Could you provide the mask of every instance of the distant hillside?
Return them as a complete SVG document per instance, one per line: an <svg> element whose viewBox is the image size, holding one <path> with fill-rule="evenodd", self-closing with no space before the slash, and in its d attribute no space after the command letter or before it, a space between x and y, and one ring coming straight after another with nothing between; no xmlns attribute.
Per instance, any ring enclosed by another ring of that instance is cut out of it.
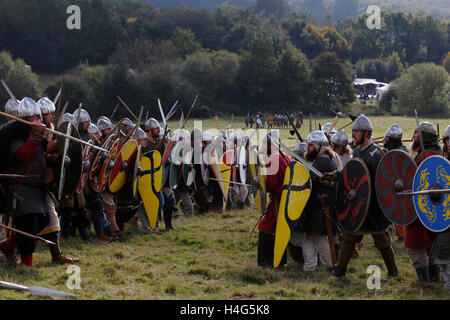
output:
<svg viewBox="0 0 450 320"><path fill-rule="evenodd" d="M355 9L349 11L360 14L365 13L369 5L378 5L381 9L407 12L422 11L427 14L431 14L435 17L444 20L450 20L450 0L355 0L358 4L358 8L345 8L348 9ZM172 6L188 6L194 8L214 8L221 5L232 5L240 7L250 7L254 5L257 0L141 0L144 2L150 3L157 8ZM327 13L333 14L336 2L345 3L349 2L345 0L285 0L289 5L292 10L300 12L306 11L317 17L325 17Z"/></svg>
<svg viewBox="0 0 450 320"><path fill-rule="evenodd" d="M144 2L152 4L155 8L160 8L172 6L186 6L194 8L208 8L212 9L218 6L223 5L232 5L240 7L249 7L253 5L256 0L141 0Z"/></svg>

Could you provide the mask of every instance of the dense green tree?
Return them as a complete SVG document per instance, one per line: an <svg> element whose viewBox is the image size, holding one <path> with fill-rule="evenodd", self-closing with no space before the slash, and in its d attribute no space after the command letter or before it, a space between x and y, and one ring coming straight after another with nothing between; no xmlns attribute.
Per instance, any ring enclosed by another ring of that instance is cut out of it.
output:
<svg viewBox="0 0 450 320"><path fill-rule="evenodd" d="M317 109L315 110L324 113L329 112L328 108L332 106L341 106L353 102L355 99L355 95L352 84L352 78L341 61L339 59L334 52L325 52L316 57L312 62L311 70L311 74L316 102Z"/></svg>
<svg viewBox="0 0 450 320"><path fill-rule="evenodd" d="M385 60L387 69L386 72L386 77L385 81L390 82L396 79L401 76L401 75L404 71L404 68L400 58L397 52L394 52Z"/></svg>
<svg viewBox="0 0 450 320"><path fill-rule="evenodd" d="M173 44L179 53L183 58L187 55L192 53L201 49L201 45L196 39L195 34L188 30L182 29L178 27L174 30L174 34L171 40Z"/></svg>
<svg viewBox="0 0 450 320"><path fill-rule="evenodd" d="M445 69L446 69L449 74L450 72L450 52L449 52L446 57L443 61L443 65Z"/></svg>
<svg viewBox="0 0 450 320"><path fill-rule="evenodd" d="M312 24L308 24L303 30L303 31L298 42L298 47L301 51L305 53L309 59L313 58L328 49L328 43L324 36L321 32L319 28Z"/></svg>
<svg viewBox="0 0 450 320"><path fill-rule="evenodd" d="M279 105L283 105L289 108L300 107L301 105L303 110L305 110L309 103L309 90L311 89L309 63L307 57L299 50L289 43L288 42L286 48L283 52L278 62L276 73L277 98Z"/></svg>
<svg viewBox="0 0 450 320"><path fill-rule="evenodd" d="M4 79L15 96L19 100L25 97L30 97L34 99L40 98L42 94L42 87L38 76L28 68L25 62L21 59L13 60L12 56L8 52L2 51L0 54L0 79ZM6 91L2 88L0 91L0 105L2 110L7 101L10 97Z"/></svg>
<svg viewBox="0 0 450 320"><path fill-rule="evenodd" d="M270 106L273 102L275 98L273 95L274 85L274 75L276 71L277 63L272 43L270 40L259 38L251 42L248 50L242 53L240 61L241 66L237 81L242 91L241 93L247 102L260 107Z"/></svg>
<svg viewBox="0 0 450 320"><path fill-rule="evenodd" d="M450 100L450 76L443 67L430 63L411 65L400 78L396 80L396 92L397 98L394 104L394 111L400 114L413 115L415 108L422 116L438 116L442 117L449 116Z"/></svg>

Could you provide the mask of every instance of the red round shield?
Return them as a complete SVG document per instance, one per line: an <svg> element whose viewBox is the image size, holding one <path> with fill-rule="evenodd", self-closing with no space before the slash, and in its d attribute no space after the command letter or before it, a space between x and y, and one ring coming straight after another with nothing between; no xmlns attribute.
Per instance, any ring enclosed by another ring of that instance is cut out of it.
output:
<svg viewBox="0 0 450 320"><path fill-rule="evenodd" d="M417 217L413 202L412 197L398 197L396 193L412 189L412 185L417 166L410 156L405 152L401 150L392 150L384 155L378 166L375 181L377 200L387 219L393 223L400 226L406 226L412 223Z"/></svg>
<svg viewBox="0 0 450 320"><path fill-rule="evenodd" d="M342 172L339 181L337 196L337 205L336 210L338 218L338 221L342 229L350 233L358 231L367 216L367 212L369 207L371 191L371 180L369 171L364 161L358 158L354 158L347 163Z"/></svg>

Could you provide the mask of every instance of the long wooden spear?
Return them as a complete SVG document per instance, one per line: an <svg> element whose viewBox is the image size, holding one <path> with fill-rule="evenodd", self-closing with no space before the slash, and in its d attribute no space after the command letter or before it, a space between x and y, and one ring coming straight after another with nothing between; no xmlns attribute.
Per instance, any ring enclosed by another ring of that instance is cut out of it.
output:
<svg viewBox="0 0 450 320"><path fill-rule="evenodd" d="M36 124L25 120L6 113L0 111L0 116L3 116L12 120L18 121L31 126L41 126L45 130L56 135L59 135L64 137L70 140L83 144L93 147L93 148L101 151L108 152L108 150L102 148L84 141L75 137L73 137L64 133L48 128L43 124Z"/></svg>
<svg viewBox="0 0 450 320"><path fill-rule="evenodd" d="M45 239L41 237L33 235L17 229L11 227L5 226L7 225L0 224L0 227L2 227L6 229L23 235L34 239L42 241L48 244L55 245L55 243L51 241Z"/></svg>

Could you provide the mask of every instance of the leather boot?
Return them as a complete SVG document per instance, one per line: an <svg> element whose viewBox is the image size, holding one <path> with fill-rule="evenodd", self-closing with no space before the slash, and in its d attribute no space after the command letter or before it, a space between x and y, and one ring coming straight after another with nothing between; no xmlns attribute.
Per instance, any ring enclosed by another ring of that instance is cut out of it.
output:
<svg viewBox="0 0 450 320"><path fill-rule="evenodd" d="M388 279L394 277L398 276L398 271L395 259L394 253L391 246L387 247L379 250L386 266L388 273Z"/></svg>
<svg viewBox="0 0 450 320"><path fill-rule="evenodd" d="M429 265L428 267L430 282L434 282L439 283L440 281L440 267L437 265Z"/></svg>
<svg viewBox="0 0 450 320"><path fill-rule="evenodd" d="M337 266L338 267L335 267L331 274L333 274L331 275L338 278L343 277L344 277L346 273L346 268Z"/></svg>
<svg viewBox="0 0 450 320"><path fill-rule="evenodd" d="M337 265L339 267L343 267L345 270L347 267L349 262L353 255L355 248L355 244L352 242L348 241L344 241L340 253Z"/></svg>
<svg viewBox="0 0 450 320"><path fill-rule="evenodd" d="M430 278L428 266L427 267L417 268L415 269L418 276L418 281L421 282L430 282Z"/></svg>
<svg viewBox="0 0 450 320"><path fill-rule="evenodd" d="M59 241L59 237L56 236L52 236L49 240L55 243L55 245L49 245L49 247L52 257L52 262L55 264L60 264L69 263L71 264L76 263L80 261L79 259L74 259L63 256L61 252Z"/></svg>

